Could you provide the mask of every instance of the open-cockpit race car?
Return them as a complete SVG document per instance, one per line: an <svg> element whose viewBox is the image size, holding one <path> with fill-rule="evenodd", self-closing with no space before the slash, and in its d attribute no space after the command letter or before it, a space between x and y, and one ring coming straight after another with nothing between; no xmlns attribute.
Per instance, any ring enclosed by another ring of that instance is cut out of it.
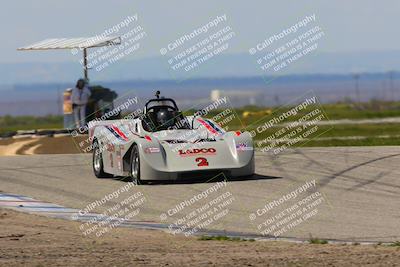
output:
<svg viewBox="0 0 400 267"><path fill-rule="evenodd" d="M118 176L130 177L133 182L156 180L174 180L193 177L211 177L221 174L232 177L247 176L253 175L255 171L253 142L249 132L227 132L212 120L198 116L184 116L177 106L175 100L168 98L160 98L158 90L156 97L147 102L142 113L132 118L126 119L89 122L89 138L92 142L93 154L93 168L95 176L99 178L103 177Z"/></svg>

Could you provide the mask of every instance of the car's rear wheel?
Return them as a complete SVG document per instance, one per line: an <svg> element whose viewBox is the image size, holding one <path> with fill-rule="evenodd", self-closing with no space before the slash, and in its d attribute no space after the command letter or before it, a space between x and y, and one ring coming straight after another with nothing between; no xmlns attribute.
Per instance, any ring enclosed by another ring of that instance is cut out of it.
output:
<svg viewBox="0 0 400 267"><path fill-rule="evenodd" d="M138 146L135 143L132 148L131 157L131 168L130 175L131 181L135 183L135 184L139 184L141 183L140 176L140 158Z"/></svg>
<svg viewBox="0 0 400 267"><path fill-rule="evenodd" d="M94 173L97 178L107 178L112 176L113 175L104 172L104 168L101 150L97 141L94 141L93 146L93 151L92 164Z"/></svg>

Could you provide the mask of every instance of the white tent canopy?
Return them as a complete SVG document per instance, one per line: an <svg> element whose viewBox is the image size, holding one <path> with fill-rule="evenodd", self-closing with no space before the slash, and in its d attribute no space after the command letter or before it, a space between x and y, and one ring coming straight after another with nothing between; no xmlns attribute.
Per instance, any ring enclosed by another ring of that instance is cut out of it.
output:
<svg viewBox="0 0 400 267"><path fill-rule="evenodd" d="M86 38L56 38L46 39L42 41L26 46L18 48L17 50L40 50L61 49L78 49L76 48L84 49L94 47L98 47L112 45L120 45L121 41L120 37L90 37Z"/></svg>
<svg viewBox="0 0 400 267"><path fill-rule="evenodd" d="M63 49L78 49L83 50L84 72L84 77L88 80L87 55L87 49L92 48L105 46L120 45L121 43L121 38L113 36L106 37L94 36L96 37L80 38L54 38L48 39L26 46L18 48L17 50L22 51L42 50Z"/></svg>

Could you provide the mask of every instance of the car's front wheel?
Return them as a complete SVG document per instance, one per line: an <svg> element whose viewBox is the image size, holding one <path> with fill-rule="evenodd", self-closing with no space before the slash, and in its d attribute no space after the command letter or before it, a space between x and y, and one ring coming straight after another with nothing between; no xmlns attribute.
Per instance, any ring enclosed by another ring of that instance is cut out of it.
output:
<svg viewBox="0 0 400 267"><path fill-rule="evenodd" d="M136 184L140 184L141 180L140 179L140 158L138 146L135 143L132 148L131 157L131 168L130 175L131 181L135 183Z"/></svg>
<svg viewBox="0 0 400 267"><path fill-rule="evenodd" d="M107 178L112 176L113 175L104 172L104 168L101 150L97 141L94 141L93 145L93 149L92 164L94 173L97 178Z"/></svg>

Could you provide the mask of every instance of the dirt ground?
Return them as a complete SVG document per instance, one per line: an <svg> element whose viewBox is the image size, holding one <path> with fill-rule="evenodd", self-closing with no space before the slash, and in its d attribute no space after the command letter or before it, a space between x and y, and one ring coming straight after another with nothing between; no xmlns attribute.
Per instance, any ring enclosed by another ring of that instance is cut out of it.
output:
<svg viewBox="0 0 400 267"><path fill-rule="evenodd" d="M0 156L24 155L41 154L69 154L82 153L82 149L79 149L79 143L83 141L86 142L87 138L88 137L85 135L75 137L69 136L51 137L29 138L31 137L15 139L11 138L0 140Z"/></svg>
<svg viewBox="0 0 400 267"><path fill-rule="evenodd" d="M203 241L195 237L188 238L181 236L175 236L159 231L141 230L121 228L112 231L98 238L94 237L83 237L78 228L81 223L16 212L8 209L0 209L0 266L170 266L400 266L400 247L391 247L382 245L300 244L286 242L216 241Z"/></svg>

